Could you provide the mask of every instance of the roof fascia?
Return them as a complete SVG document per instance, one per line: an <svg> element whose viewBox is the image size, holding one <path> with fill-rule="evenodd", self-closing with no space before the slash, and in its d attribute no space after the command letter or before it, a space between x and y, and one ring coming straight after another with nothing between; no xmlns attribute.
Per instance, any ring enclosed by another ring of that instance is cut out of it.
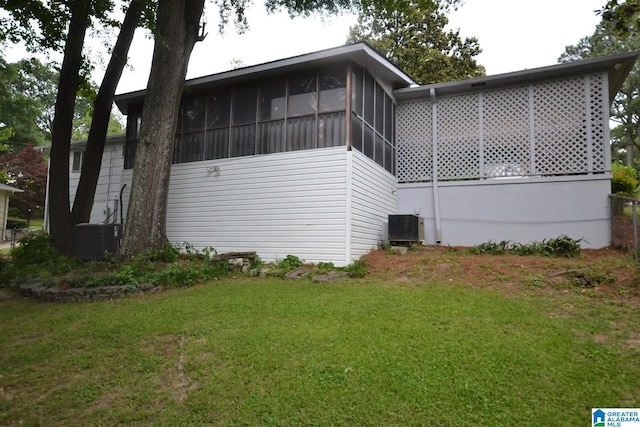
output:
<svg viewBox="0 0 640 427"><path fill-rule="evenodd" d="M441 83L410 88L395 89L394 94L399 101L428 97L431 89L435 90L436 94L442 96L473 92L482 90L516 86L544 81L555 80L581 75L607 71L609 78L609 97L611 103L638 58L640 51L633 51L624 53L579 61L572 62L502 74L452 82Z"/></svg>
<svg viewBox="0 0 640 427"><path fill-rule="evenodd" d="M351 60L363 66L381 78L388 81L395 88L405 87L417 84L414 80L366 43L362 42L328 49L248 67L241 68L220 73L192 79L185 81L184 89L204 88L219 85L223 83L230 84L250 79L282 72L289 72L313 66L320 66L340 61ZM129 102L143 101L146 89L114 96L114 101L123 114L127 114Z"/></svg>

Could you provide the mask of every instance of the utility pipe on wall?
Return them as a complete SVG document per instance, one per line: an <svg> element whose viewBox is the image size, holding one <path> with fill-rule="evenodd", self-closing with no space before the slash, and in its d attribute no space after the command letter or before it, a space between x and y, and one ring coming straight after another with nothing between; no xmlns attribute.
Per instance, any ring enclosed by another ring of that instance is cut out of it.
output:
<svg viewBox="0 0 640 427"><path fill-rule="evenodd" d="M432 112L432 164L434 209L436 236L436 244L440 244L442 240L440 209L439 199L438 176L438 161L437 157L438 143L438 130L437 121L438 117L437 108L437 103L435 89L431 87L430 93Z"/></svg>

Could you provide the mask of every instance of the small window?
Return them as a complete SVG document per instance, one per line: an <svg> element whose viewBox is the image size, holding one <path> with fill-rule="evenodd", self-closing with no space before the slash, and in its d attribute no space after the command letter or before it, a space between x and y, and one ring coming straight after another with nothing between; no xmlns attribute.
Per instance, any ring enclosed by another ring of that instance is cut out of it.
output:
<svg viewBox="0 0 640 427"><path fill-rule="evenodd" d="M72 171L75 172L80 172L82 169L83 164L84 160L84 155L85 151L84 150L80 150L78 151L74 151L73 154Z"/></svg>

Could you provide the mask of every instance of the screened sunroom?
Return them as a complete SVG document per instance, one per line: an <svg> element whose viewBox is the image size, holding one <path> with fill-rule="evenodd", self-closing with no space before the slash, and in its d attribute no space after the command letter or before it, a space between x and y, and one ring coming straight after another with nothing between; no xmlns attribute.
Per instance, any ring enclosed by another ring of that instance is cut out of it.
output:
<svg viewBox="0 0 640 427"><path fill-rule="evenodd" d="M395 168L395 149L394 138L395 105L389 89L361 65L353 62L342 61L337 63L259 77L252 77L237 83L222 82L218 85L206 88L188 87L181 101L173 158L174 164L342 146L357 149L393 175ZM133 168L142 107L141 101L127 106L127 136L125 168ZM351 98L346 97L349 87ZM349 109L353 114L346 116ZM350 138L346 137L348 127Z"/></svg>
<svg viewBox="0 0 640 427"><path fill-rule="evenodd" d="M355 44L187 81L181 102L174 151L167 212L167 233L170 240L178 242L188 241L196 247L214 246L220 251L256 250L264 260L275 260L292 253L310 262L329 261L344 266L365 253L382 239L388 215L396 212L395 141L395 102L392 90L414 84L410 78L365 44ZM118 95L116 103L128 117L123 183L130 182L145 92ZM128 186L123 193L123 207L127 204Z"/></svg>

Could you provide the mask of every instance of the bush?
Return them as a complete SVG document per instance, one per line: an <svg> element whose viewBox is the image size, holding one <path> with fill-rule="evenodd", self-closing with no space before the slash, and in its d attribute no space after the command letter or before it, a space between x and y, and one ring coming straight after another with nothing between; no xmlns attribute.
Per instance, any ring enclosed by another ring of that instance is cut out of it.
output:
<svg viewBox="0 0 640 427"><path fill-rule="evenodd" d="M285 258L278 262L277 267L280 269L287 271L293 270L299 267L303 264L304 260L303 260L298 257L294 255L287 255Z"/></svg>
<svg viewBox="0 0 640 427"><path fill-rule="evenodd" d="M360 278L364 277L368 274L368 270L367 265L365 258L360 258L344 268L344 270L350 274L350 277Z"/></svg>
<svg viewBox="0 0 640 427"><path fill-rule="evenodd" d="M491 241L475 246L469 250L471 253L481 255L487 254L496 255L507 253L511 253L522 256L535 255L562 257L578 257L581 253L580 243L584 241L583 239L573 239L565 235L562 235L556 238L546 239L540 241L532 242L525 244L506 241L495 242Z"/></svg>
<svg viewBox="0 0 640 427"><path fill-rule="evenodd" d="M18 265L50 264L55 262L59 256L53 245L52 239L50 237L47 233L42 233L38 234L31 234L26 236L19 241L21 243L14 250L12 254L13 261Z"/></svg>
<svg viewBox="0 0 640 427"><path fill-rule="evenodd" d="M615 163L612 166L612 170L611 193L616 194L627 195L631 196L635 195L639 183L638 176L636 169L630 166L626 166Z"/></svg>
<svg viewBox="0 0 640 427"><path fill-rule="evenodd" d="M510 249L511 245L511 241L505 241L495 242L491 240L487 242L477 245L470 249L470 253L480 255L487 254L496 255L506 253Z"/></svg>

